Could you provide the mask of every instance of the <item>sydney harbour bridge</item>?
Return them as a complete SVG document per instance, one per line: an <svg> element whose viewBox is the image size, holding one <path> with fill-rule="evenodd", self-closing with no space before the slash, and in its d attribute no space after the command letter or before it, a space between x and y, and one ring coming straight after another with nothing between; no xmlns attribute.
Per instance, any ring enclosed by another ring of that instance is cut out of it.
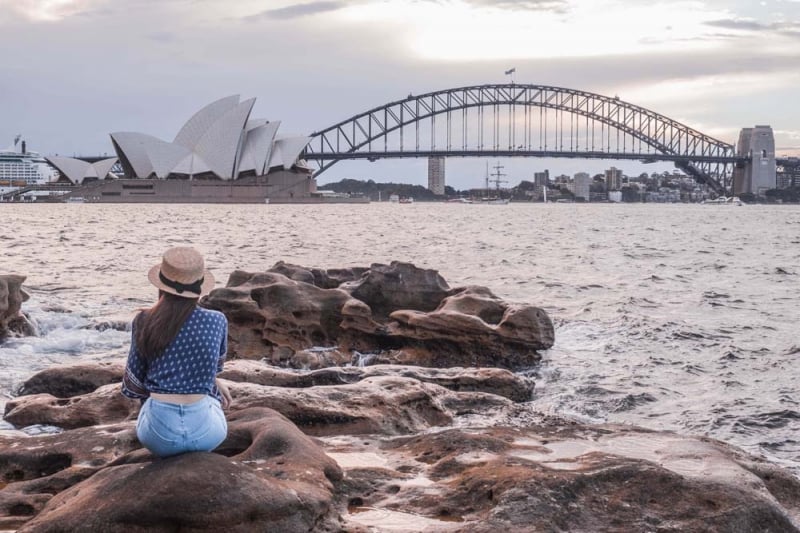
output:
<svg viewBox="0 0 800 533"><path fill-rule="evenodd" d="M413 95L358 114L313 134L303 157L319 166L317 176L341 160L422 157L520 157L636 160L647 162L668 161L718 194L730 194L733 188L734 168L743 169L752 164L752 153L737 153L735 145L712 137L668 117L620 99L580 90L541 85L506 83L469 86Z"/></svg>

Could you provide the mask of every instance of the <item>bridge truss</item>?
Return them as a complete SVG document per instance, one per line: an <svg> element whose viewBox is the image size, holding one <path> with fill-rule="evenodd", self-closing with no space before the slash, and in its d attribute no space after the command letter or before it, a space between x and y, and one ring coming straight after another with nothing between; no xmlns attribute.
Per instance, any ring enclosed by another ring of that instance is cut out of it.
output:
<svg viewBox="0 0 800 533"><path fill-rule="evenodd" d="M713 138L668 117L619 99L579 90L548 86L509 83L472 86L443 90L398 100L359 114L314 134L302 157L319 164L318 175L340 160L441 156L484 157L557 157L640 160L645 162L670 161L689 175L721 194L731 191L733 168L746 162L746 157L737 157L733 145Z"/></svg>

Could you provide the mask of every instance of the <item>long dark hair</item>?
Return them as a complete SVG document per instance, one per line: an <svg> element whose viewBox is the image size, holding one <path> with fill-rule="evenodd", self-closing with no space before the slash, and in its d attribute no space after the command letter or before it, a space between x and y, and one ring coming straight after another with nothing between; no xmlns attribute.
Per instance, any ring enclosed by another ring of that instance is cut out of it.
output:
<svg viewBox="0 0 800 533"><path fill-rule="evenodd" d="M141 311L134 320L136 345L139 353L145 360L152 361L161 355L170 343L174 340L184 323L195 309L198 299L181 297L159 290L159 300L152 308Z"/></svg>

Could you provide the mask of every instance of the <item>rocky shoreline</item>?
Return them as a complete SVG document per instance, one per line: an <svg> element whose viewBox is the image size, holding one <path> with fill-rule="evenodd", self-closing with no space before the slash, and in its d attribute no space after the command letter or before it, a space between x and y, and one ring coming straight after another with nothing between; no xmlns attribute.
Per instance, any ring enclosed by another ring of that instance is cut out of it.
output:
<svg viewBox="0 0 800 533"><path fill-rule="evenodd" d="M280 263L265 273L233 272L225 288L213 290L200 304L224 312L230 321L229 360L222 375L235 398L228 413L229 437L214 453L194 453L163 460L154 459L137 441L134 428L139 405L118 393L125 361L54 367L33 375L7 404L4 419L19 428L38 423L62 427L61 434L33 436L22 433L0 436L0 530L39 531L466 531L797 531L800 523L800 482L786 471L718 441L620 425L585 425L535 412L526 404L535 392L533 380L518 370L532 367L554 340L552 322L541 308L504 302L484 287L450 288L437 272L402 263L355 269L318 270ZM21 317L18 306L13 314L0 315L0 322Z"/></svg>

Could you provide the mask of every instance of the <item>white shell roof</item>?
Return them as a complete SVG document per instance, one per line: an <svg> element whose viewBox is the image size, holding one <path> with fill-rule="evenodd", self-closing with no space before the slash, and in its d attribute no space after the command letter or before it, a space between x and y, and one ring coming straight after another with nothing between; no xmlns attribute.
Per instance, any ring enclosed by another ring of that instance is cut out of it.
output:
<svg viewBox="0 0 800 533"><path fill-rule="evenodd" d="M150 176L154 171L153 166L148 153L151 146L164 142L157 138L146 134L131 132L119 132L111 134L112 139L117 147L122 151L133 169L137 177L146 178Z"/></svg>
<svg viewBox="0 0 800 533"><path fill-rule="evenodd" d="M210 171L208 164L203 161L201 157L193 153L188 153L172 170L173 173L184 174L189 175L205 173Z"/></svg>
<svg viewBox="0 0 800 533"><path fill-rule="evenodd" d="M45 158L74 184L81 184L87 178L97 178L102 179L107 176L112 166L117 162L117 158L110 158L92 163L87 162L76 158L54 156Z"/></svg>
<svg viewBox="0 0 800 533"><path fill-rule="evenodd" d="M233 95L218 100L209 104L193 115L184 125L175 137L173 143L181 145L193 151L197 145L212 125L228 112L239 104L240 95Z"/></svg>
<svg viewBox="0 0 800 533"><path fill-rule="evenodd" d="M239 173L252 171L259 175L266 173L273 166L285 166L290 168L309 141L310 137L288 137L276 140L276 134L281 122L249 118L256 98L240 101L238 95L223 98L211 103L193 115L184 125L171 143L146 134L130 132L119 132L110 134L120 157L126 159L136 177L147 178L154 174L159 178L165 178L172 174L196 174L212 172L220 179L228 180L238 177ZM96 167L95 172L104 173L104 167Z"/></svg>
<svg viewBox="0 0 800 533"><path fill-rule="evenodd" d="M276 139L274 143L271 157L269 163L269 168L280 166L286 168L290 168L297 160L303 149L307 146L311 139L310 137L302 136L296 137L287 137Z"/></svg>
<svg viewBox="0 0 800 533"><path fill-rule="evenodd" d="M245 125L255 102L254 98L245 101L227 112L210 127L199 140L194 151L206 161L213 172L222 179L232 179L235 165Z"/></svg>
<svg viewBox="0 0 800 533"><path fill-rule="evenodd" d="M280 125L280 121L274 122L255 127L247 131L239 167L239 172L254 171L259 175L263 174L273 146L274 138Z"/></svg>
<svg viewBox="0 0 800 533"><path fill-rule="evenodd" d="M96 176L100 179L105 179L109 173L111 169L118 160L119 159L115 157L110 158L98 161L92 164L93 169L96 171Z"/></svg>

